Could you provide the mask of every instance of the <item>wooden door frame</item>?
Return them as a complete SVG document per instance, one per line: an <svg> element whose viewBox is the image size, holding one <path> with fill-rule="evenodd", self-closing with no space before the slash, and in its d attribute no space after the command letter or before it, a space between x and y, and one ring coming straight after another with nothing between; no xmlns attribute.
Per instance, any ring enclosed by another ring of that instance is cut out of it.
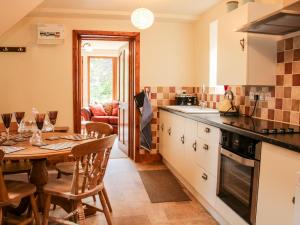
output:
<svg viewBox="0 0 300 225"><path fill-rule="evenodd" d="M140 145L140 120L139 115L135 106L134 97L140 90L140 32L123 32L105 31L83 30L73 30L73 77L73 114L74 132L81 132L81 107L82 103L81 94L82 89L81 78L81 65L80 61L81 51L81 44L82 40L95 40L118 41L129 41L129 103L128 101L129 109L129 116L128 120L129 122L128 126L129 132L128 137L129 141L128 146L128 156L132 159L136 161L140 161L139 147Z"/></svg>

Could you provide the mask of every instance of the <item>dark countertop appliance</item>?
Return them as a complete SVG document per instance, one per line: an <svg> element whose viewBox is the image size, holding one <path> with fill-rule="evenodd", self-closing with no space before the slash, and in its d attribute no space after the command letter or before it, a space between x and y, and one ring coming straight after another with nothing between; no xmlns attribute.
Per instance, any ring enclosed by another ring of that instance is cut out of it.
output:
<svg viewBox="0 0 300 225"><path fill-rule="evenodd" d="M195 94L188 94L182 93L184 94L176 94L175 98L176 104L177 105L196 105L197 103L197 98Z"/></svg>

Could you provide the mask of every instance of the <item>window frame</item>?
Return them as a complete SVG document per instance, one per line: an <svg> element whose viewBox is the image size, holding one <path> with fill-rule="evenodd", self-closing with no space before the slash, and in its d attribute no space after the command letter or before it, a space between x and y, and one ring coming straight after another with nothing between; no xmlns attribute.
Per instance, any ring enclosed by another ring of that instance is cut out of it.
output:
<svg viewBox="0 0 300 225"><path fill-rule="evenodd" d="M116 100L117 98L117 75L118 57L108 56L87 56L87 60L88 74L88 104L90 104L90 70L91 72L90 63L91 59L94 58L106 59L108 58L112 59L112 70L113 74L112 83L113 83L112 92L113 92L112 95L113 100Z"/></svg>

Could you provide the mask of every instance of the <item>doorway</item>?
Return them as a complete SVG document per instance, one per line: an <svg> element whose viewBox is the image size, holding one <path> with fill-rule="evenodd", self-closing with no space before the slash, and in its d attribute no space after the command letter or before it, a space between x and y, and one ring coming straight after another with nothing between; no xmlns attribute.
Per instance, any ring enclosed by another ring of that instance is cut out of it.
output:
<svg viewBox="0 0 300 225"><path fill-rule="evenodd" d="M92 105L98 106L104 102L112 102L112 105L118 104L117 120L117 124L105 116L99 119L102 120L109 119L109 121L98 121L112 123L114 128L114 132L118 134L118 146L132 159L138 162L139 156L139 116L135 108L134 97L140 90L139 82L140 54L140 35L136 32L118 32L96 31L83 31L73 30L73 105L74 127L74 132L80 132L81 128L81 110L85 107ZM103 48L115 48L115 52L105 53ZM95 51L91 51L94 47Z"/></svg>

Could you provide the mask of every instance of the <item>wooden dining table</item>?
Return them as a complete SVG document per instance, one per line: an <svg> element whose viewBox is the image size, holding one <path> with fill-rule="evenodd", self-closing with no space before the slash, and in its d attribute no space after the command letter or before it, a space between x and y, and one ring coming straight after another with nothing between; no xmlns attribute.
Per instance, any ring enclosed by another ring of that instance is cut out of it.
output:
<svg viewBox="0 0 300 225"><path fill-rule="evenodd" d="M57 158L61 157L62 159L71 154L71 148L67 148L62 150L50 150L46 149L36 146L31 145L27 139L26 141L17 143L14 147L24 147L25 149L4 155L4 160L30 160L32 164L32 167L29 178L30 183L34 184L37 189L38 201L38 205L41 212L44 205L44 200L43 187L48 181L48 171L47 167L46 162L53 157ZM52 144L64 142L74 142L77 144L85 143L86 142L91 141L91 139L81 140L69 140L61 138L57 140L46 140L50 137L54 136L59 137L71 135L76 135L73 133L62 133L48 132L42 134L43 139L46 144ZM62 207L65 211L70 212L72 211L72 204L65 199L53 198L52 201L53 203ZM87 210L89 214L94 214L95 212L93 209Z"/></svg>

